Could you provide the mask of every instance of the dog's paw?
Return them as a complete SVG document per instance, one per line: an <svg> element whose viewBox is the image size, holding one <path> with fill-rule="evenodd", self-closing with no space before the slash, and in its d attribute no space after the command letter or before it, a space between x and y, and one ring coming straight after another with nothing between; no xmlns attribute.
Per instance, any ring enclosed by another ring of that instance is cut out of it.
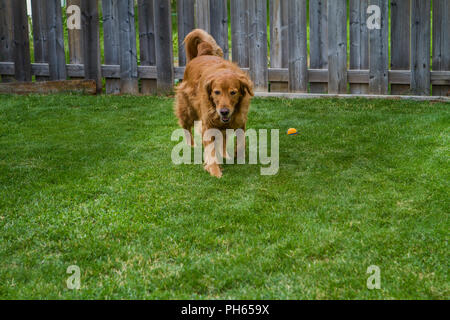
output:
<svg viewBox="0 0 450 320"><path fill-rule="evenodd" d="M209 165L205 166L205 170L209 172L211 176L218 177L216 178L221 178L222 176L222 172L220 168L217 164L211 164L213 165Z"/></svg>

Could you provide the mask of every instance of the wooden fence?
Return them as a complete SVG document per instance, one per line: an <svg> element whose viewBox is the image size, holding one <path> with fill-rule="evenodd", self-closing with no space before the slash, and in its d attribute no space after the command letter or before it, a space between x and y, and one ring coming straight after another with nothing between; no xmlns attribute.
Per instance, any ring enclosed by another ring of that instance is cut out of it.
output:
<svg viewBox="0 0 450 320"><path fill-rule="evenodd" d="M55 80L88 78L97 81L97 92L143 94L172 92L175 80L183 78L185 60L182 42L186 34L196 27L209 31L223 49L226 58L236 62L251 75L257 91L274 92L377 94L403 94L448 96L450 92L450 0L203 0L128 0L66 0L66 7L61 8L61 0L32 0L32 33L26 11L26 0L0 0L0 74L3 82ZM174 36L178 36L178 57L174 57ZM33 48L34 62L30 58L30 40Z"/></svg>

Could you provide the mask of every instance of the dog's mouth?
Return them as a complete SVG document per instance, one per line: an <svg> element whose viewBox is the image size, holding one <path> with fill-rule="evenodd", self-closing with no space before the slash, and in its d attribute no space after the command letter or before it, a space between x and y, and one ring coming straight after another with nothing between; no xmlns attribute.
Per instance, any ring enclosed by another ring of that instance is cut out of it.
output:
<svg viewBox="0 0 450 320"><path fill-rule="evenodd" d="M231 118L229 117L221 116L221 120L223 123L227 123L230 122Z"/></svg>

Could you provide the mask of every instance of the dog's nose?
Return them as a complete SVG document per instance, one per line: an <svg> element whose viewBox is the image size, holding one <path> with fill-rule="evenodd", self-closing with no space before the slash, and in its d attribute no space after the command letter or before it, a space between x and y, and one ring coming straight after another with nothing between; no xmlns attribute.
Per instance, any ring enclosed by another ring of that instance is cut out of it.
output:
<svg viewBox="0 0 450 320"><path fill-rule="evenodd" d="M226 116L229 115L230 112L229 109L225 108L221 108L223 109L220 109L220 113L222 116Z"/></svg>

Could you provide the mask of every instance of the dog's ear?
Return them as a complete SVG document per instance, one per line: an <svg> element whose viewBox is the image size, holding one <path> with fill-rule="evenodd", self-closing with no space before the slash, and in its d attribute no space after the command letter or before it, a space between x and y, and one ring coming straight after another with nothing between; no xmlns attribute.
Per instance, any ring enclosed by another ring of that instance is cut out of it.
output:
<svg viewBox="0 0 450 320"><path fill-rule="evenodd" d="M253 84L251 80L247 77L243 76L239 78L241 85L241 93L244 97L247 91L249 95L250 93L250 96L254 96L253 88Z"/></svg>
<svg viewBox="0 0 450 320"><path fill-rule="evenodd" d="M206 91L208 97L210 97L211 96L212 88L213 79L211 77L207 79L206 80L204 87Z"/></svg>

